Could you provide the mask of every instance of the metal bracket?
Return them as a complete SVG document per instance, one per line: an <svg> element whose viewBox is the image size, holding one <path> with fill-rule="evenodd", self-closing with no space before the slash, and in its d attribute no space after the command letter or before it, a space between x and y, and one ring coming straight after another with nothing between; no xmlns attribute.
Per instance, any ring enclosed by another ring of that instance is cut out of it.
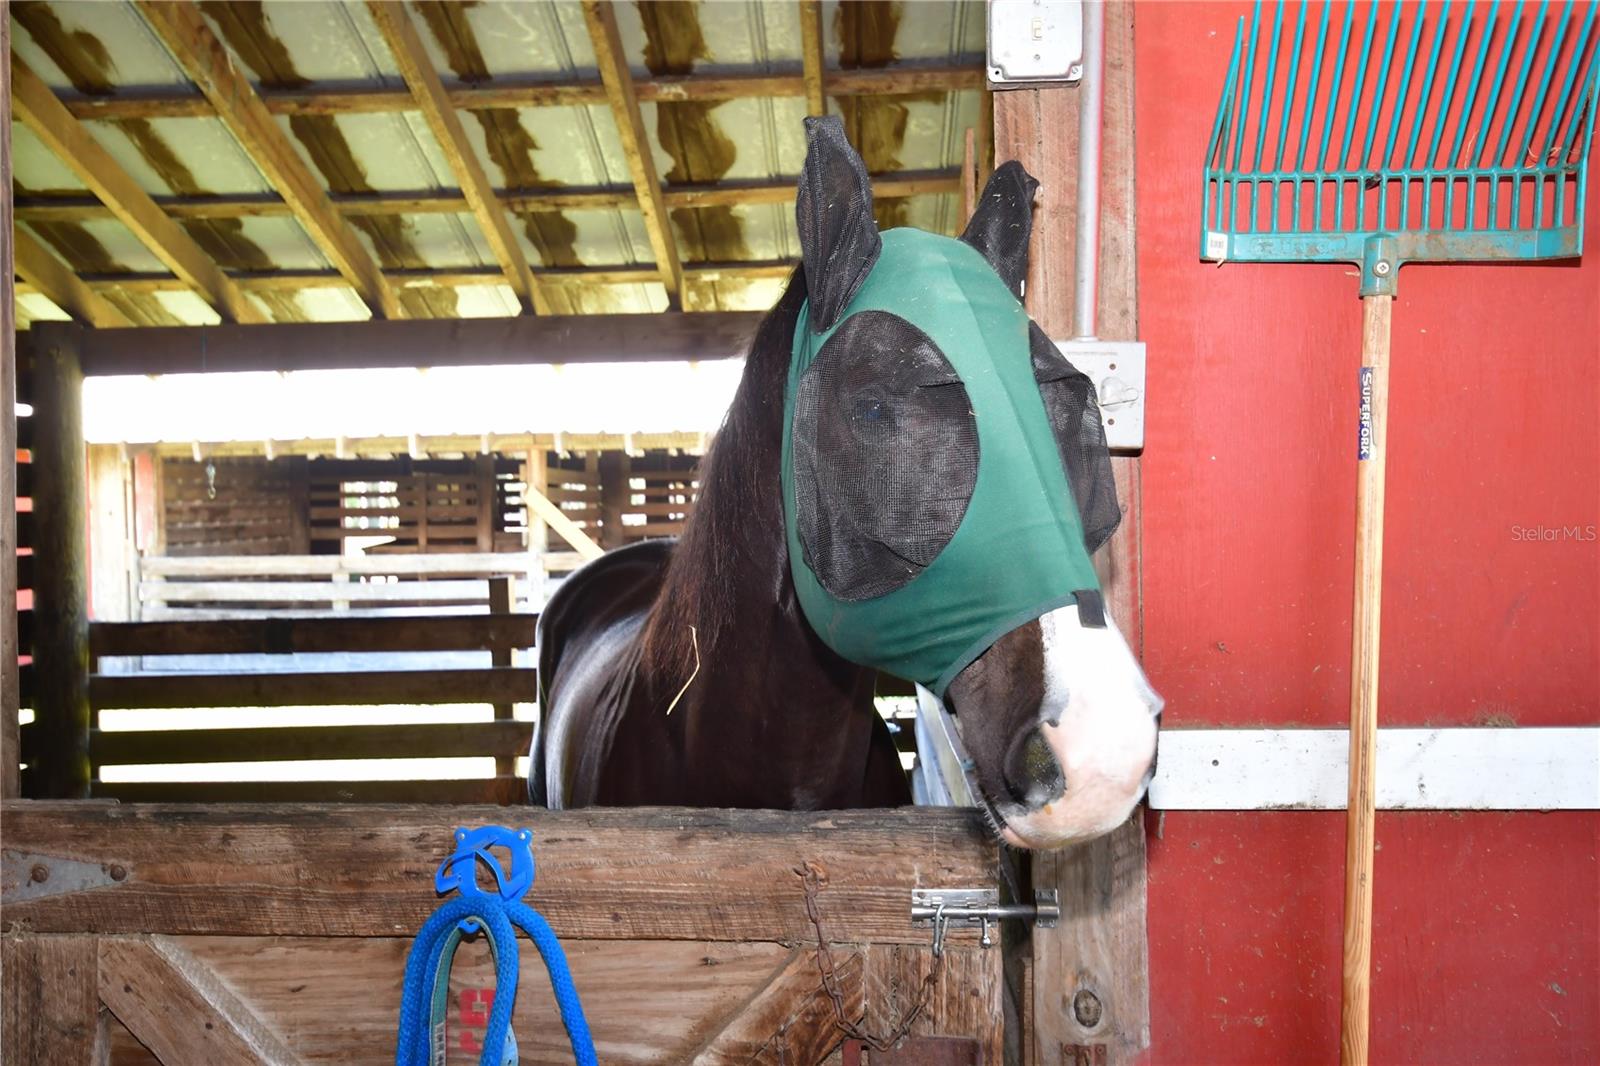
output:
<svg viewBox="0 0 1600 1066"><path fill-rule="evenodd" d="M1138 452L1143 449L1146 399L1146 347L1142 341L1055 340L1056 347L1074 366L1089 377L1095 386L1108 445L1111 451L1121 453Z"/></svg>
<svg viewBox="0 0 1600 1066"><path fill-rule="evenodd" d="M129 870L121 865L90 862L11 850L0 851L0 896L6 905L16 905L58 895L89 891L109 887L126 880Z"/></svg>
<svg viewBox="0 0 1600 1066"><path fill-rule="evenodd" d="M1083 21L1081 0L989 0L987 7L987 74L991 86L997 89L1077 81L1082 77Z"/></svg>
<svg viewBox="0 0 1600 1066"><path fill-rule="evenodd" d="M912 891L911 919L913 925L931 924L933 928L933 954L942 955L945 937L950 924L978 925L981 929L980 945L986 949L995 943L989 927L1005 919L1020 920L1048 928L1056 926L1060 913L1058 890L1036 890L1033 904L1000 904L998 889L919 889Z"/></svg>

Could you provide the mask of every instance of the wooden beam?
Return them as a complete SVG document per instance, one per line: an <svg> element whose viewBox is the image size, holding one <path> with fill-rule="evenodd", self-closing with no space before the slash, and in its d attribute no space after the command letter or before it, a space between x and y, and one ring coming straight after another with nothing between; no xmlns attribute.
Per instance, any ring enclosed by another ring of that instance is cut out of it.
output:
<svg viewBox="0 0 1600 1066"><path fill-rule="evenodd" d="M245 297L191 237L171 219L62 104L51 89L19 58L12 56L13 111L66 166L142 241L157 258L216 310L225 322L257 323L268 321L267 316Z"/></svg>
<svg viewBox="0 0 1600 1066"><path fill-rule="evenodd" d="M47 933L393 937L418 929L438 904L426 887L450 845L450 827L504 821L503 809L399 805L376 809L350 805L188 805L31 802L6 808L6 862L59 874L60 855L87 866L123 867L124 879L76 886L61 876L50 877L51 893L28 892L26 878L0 883L0 900L9 926ZM795 865L803 858L828 874L816 901L827 929L846 943L928 946L930 930L910 924L907 905L912 889L992 886L998 875L998 850L973 810L922 808L858 811L798 812L625 808L553 811L523 806L513 815L538 841L538 910L567 939L815 943ZM947 936L951 947L977 948L979 929L953 924ZM718 871L715 906L707 906L707 871Z"/></svg>
<svg viewBox="0 0 1600 1066"><path fill-rule="evenodd" d="M534 724L510 719L484 722L421 723L396 725L281 727L199 730L173 730L97 731L93 736L91 749L95 765L278 761L289 760L472 757L494 756L508 759L527 754Z"/></svg>
<svg viewBox="0 0 1600 1066"><path fill-rule="evenodd" d="M652 77L634 82L640 102L715 101L767 97L806 97L807 87L803 73L766 74L753 72ZM984 72L980 65L933 63L831 72L827 79L829 95L850 96L974 90L983 86ZM458 110L606 104L608 99L603 82L592 80L565 82L498 80L491 84L450 86L445 92L451 106ZM409 91L356 87L295 90L265 90L259 95L273 115L326 115L402 112L417 109L417 101ZM108 97L76 97L65 102L79 119L211 117L211 107L203 96L194 93L138 92Z"/></svg>
<svg viewBox="0 0 1600 1066"><path fill-rule="evenodd" d="M334 369L718 359L744 357L763 315L757 312L669 313L655 314L547 316L490 319L338 323L286 323L267 326L169 327L91 331L82 338L82 366L86 375L189 373L216 371Z"/></svg>
<svg viewBox="0 0 1600 1066"><path fill-rule="evenodd" d="M800 24L803 72L808 116L826 116L827 110L824 82L825 65L821 0L798 0L798 11Z"/></svg>
<svg viewBox="0 0 1600 1066"><path fill-rule="evenodd" d="M17 551L18 539L16 502L18 485L16 405L17 381L13 241L0 241L0 801L19 795L19 635ZM14 235L11 122L0 120L0 234ZM9 0L0 0L0 116L11 114L10 33ZM4 994L4 1004L12 1003L10 993ZM9 1028L0 1039L9 1040Z"/></svg>
<svg viewBox="0 0 1600 1066"><path fill-rule="evenodd" d="M579 187L571 186L549 189L499 190L495 193L503 210L516 214L630 207L636 203L636 191L630 186ZM789 179L669 185L661 193L668 208L783 203L795 200L796 181ZM372 216L468 212L470 206L462 195L452 190L424 191L331 195L332 206L344 216ZM196 197L158 197L155 202L174 219L196 219L291 216L290 206L274 195L246 194ZM873 194L880 199L958 192L959 169L944 168L883 174L873 178ZM111 216L110 210L91 196L31 196L17 200L17 217L24 221L80 221ZM551 272L540 271L541 279Z"/></svg>
<svg viewBox="0 0 1600 1066"><path fill-rule="evenodd" d="M433 135L438 142L471 211L502 272L525 311L549 315L552 310L538 280L534 276L476 152L401 0L369 0L368 8Z"/></svg>
<svg viewBox="0 0 1600 1066"><path fill-rule="evenodd" d="M99 942L98 995L130 1032L163 1063L231 1063L281 1066L301 1060L216 974L167 937L146 938L102 938Z"/></svg>
<svg viewBox="0 0 1600 1066"><path fill-rule="evenodd" d="M199 88L246 153L293 212L316 245L358 293L377 318L400 318L403 313L397 298L381 274L377 264L351 228L333 209L327 194L270 113L231 54L206 23L197 6L188 0L139 0L138 9L189 78Z"/></svg>
<svg viewBox="0 0 1600 1066"><path fill-rule="evenodd" d="M617 265L557 269L541 272L540 279L545 285L577 286L640 284L658 280L653 266ZM797 259L739 262L706 262L684 267L684 277L708 280L736 280L787 279L798 263ZM308 288L345 286L344 280L337 272L324 270L282 271L231 274L234 282L247 291L293 291ZM385 271L385 277L396 287L433 286L456 287L495 284L504 279L497 267L446 270L416 269ZM136 293L187 291L181 280L167 274L83 274L74 276L92 294L113 291ZM27 281L19 291L49 293L45 288ZM102 325L131 325L126 319Z"/></svg>
<svg viewBox="0 0 1600 1066"><path fill-rule="evenodd" d="M15 273L36 291L78 320L97 327L127 327L135 324L90 285L84 283L72 270L26 230L17 227L13 232L15 255ZM183 278L175 277L164 278L174 291L188 291L190 286Z"/></svg>
<svg viewBox="0 0 1600 1066"><path fill-rule="evenodd" d="M97 937L40 937L12 932L0 940L0 1045L8 1062L29 1066L57 1063L106 1063L106 1035L99 1018ZM0 17L6 13L0 2Z"/></svg>
<svg viewBox="0 0 1600 1066"><path fill-rule="evenodd" d="M493 668L307 673L93 675L89 680L88 698L97 710L111 708L166 709L246 707L534 702L537 694L536 671L531 668Z"/></svg>
<svg viewBox="0 0 1600 1066"><path fill-rule="evenodd" d="M546 523L548 527L574 548L586 562L604 555L605 550L542 492L531 486L526 486L524 490L525 501L532 512Z"/></svg>
<svg viewBox="0 0 1600 1066"><path fill-rule="evenodd" d="M235 619L198 626L183 622L92 623L91 628L91 654L96 657L157 655L286 654L348 652L467 651L500 647L533 648L537 616L529 614L503 616L484 615L353 618Z"/></svg>
<svg viewBox="0 0 1600 1066"><path fill-rule="evenodd" d="M681 307L682 269L649 138L645 130L627 57L624 52L612 3L607 0L583 0L583 11L608 100L631 175L661 280L666 290L669 308Z"/></svg>
<svg viewBox="0 0 1600 1066"><path fill-rule="evenodd" d="M1063 919L1057 929L1034 931L1032 1013L1037 1062L1097 1062L1113 1066L1144 1061L1150 1037L1143 808L1105 838L1076 848L1034 855L1033 886L1059 890ZM1052 336L1069 335L1073 321L1078 109L1081 92L1058 87L993 93L996 158L1019 160L1041 182L1036 201L1033 256L1027 281L1027 306L1033 319ZM1133 126L1133 5L1125 0L1111 0L1105 8L1105 85L1101 176L1102 203L1099 317L1101 335L1111 339L1135 339L1137 332ZM1141 650L1140 551L1140 487L1138 459L1112 458L1124 518L1116 534L1096 559L1109 607L1135 652ZM1086 992L1094 1009L1079 1012L1076 1002Z"/></svg>
<svg viewBox="0 0 1600 1066"><path fill-rule="evenodd" d="M406 780L270 780L260 781L236 780L177 782L95 782L93 796L125 803L158 803L245 804L284 803L304 804L327 803L387 804L410 803L492 805L488 810L527 802L526 780L512 777Z"/></svg>
<svg viewBox="0 0 1600 1066"><path fill-rule="evenodd" d="M86 328L74 324L54 323L37 325L34 352L34 470L33 530L35 555L34 660L36 675L34 706L40 736L39 757L32 770L36 794L53 798L86 797L90 779L88 744L91 720L88 688L89 642L85 447L82 429L82 376L79 359L80 342Z"/></svg>

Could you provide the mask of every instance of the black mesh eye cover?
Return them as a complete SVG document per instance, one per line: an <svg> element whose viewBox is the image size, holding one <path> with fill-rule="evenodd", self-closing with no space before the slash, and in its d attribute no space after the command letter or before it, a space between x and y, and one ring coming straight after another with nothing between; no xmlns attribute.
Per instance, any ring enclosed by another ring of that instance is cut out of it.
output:
<svg viewBox="0 0 1600 1066"><path fill-rule="evenodd" d="M1030 353L1033 369L1079 511L1087 550L1092 554L1113 534L1122 517L1093 381L1072 365L1036 323L1030 323Z"/></svg>
<svg viewBox="0 0 1600 1066"><path fill-rule="evenodd" d="M871 599L903 586L934 561L959 528L975 486L979 459L976 423L960 378L932 340L905 319L884 311L862 311L847 319L826 343L798 383L791 438L797 526L804 561L830 595L847 602Z"/></svg>

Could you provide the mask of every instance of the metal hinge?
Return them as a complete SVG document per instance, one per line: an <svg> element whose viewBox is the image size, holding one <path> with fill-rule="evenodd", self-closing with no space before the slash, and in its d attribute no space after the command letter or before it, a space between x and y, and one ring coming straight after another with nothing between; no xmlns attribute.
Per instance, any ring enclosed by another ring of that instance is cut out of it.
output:
<svg viewBox="0 0 1600 1066"><path fill-rule="evenodd" d="M1006 919L1020 920L1048 928L1056 925L1060 915L1058 890L1035 890L1033 904L1000 904L998 889L986 889L914 889L912 893L911 918L913 925L931 924L934 930L933 951L935 956L941 955L948 926L955 924L978 925L981 929L981 947L992 947L991 924Z"/></svg>

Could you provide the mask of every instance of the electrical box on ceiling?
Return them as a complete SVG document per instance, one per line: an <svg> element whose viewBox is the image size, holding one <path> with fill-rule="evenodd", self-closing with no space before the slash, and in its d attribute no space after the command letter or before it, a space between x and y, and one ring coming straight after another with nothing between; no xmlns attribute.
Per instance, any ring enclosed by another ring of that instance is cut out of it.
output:
<svg viewBox="0 0 1600 1066"><path fill-rule="evenodd" d="M987 0L987 75L991 87L1000 89L1047 83L1076 82L1082 77L1083 25L1081 0Z"/></svg>

